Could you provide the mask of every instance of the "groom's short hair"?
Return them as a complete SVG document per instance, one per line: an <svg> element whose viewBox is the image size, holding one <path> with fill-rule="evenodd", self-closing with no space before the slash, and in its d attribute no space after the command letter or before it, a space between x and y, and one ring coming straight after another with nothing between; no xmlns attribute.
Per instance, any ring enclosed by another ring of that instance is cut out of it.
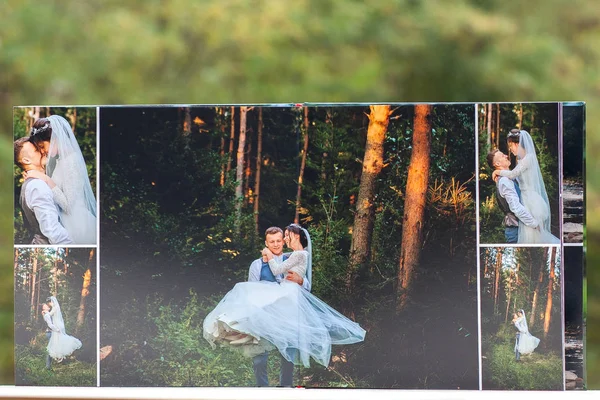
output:
<svg viewBox="0 0 600 400"><path fill-rule="evenodd" d="M279 233L283 236L283 231L281 228L274 226L270 227L265 231L265 238L267 235L271 235Z"/></svg>
<svg viewBox="0 0 600 400"><path fill-rule="evenodd" d="M500 150L496 149L494 149L488 153L487 156L487 162L490 167L492 170L492 171L496 169L494 165L494 160L496 153Z"/></svg>
<svg viewBox="0 0 600 400"><path fill-rule="evenodd" d="M22 169L24 169L24 166L21 161L22 159L21 154L24 144L29 141L29 137L25 136L20 138L15 141L14 142L14 161L17 166Z"/></svg>

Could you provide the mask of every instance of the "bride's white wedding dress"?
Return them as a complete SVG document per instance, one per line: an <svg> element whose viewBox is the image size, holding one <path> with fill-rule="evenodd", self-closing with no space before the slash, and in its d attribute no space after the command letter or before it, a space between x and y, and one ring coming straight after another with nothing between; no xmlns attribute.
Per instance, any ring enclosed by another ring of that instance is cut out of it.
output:
<svg viewBox="0 0 600 400"><path fill-rule="evenodd" d="M205 318L203 326L204 337L214 348L217 343L227 346L231 345L224 338L232 333L239 332L252 336L253 342L237 347L247 356L254 356L270 349L277 348L283 357L294 364L308 366L310 357L325 366L329 365L332 344L350 344L363 341L366 333L357 323L345 317L296 283L285 280L280 284L275 282L246 282L238 283ZM274 259L268 262L275 276L292 268L295 272L306 270L307 261L310 257L306 251L294 251L288 259L279 265Z"/></svg>
<svg viewBox="0 0 600 400"><path fill-rule="evenodd" d="M525 313L523 311L523 316L519 317L514 323L516 327L520 333L518 344L515 345L515 349L519 351L520 354L528 354L533 353L540 343L540 339L531 335L528 329L527 324L525 317Z"/></svg>
<svg viewBox="0 0 600 400"><path fill-rule="evenodd" d="M47 347L48 354L54 359L59 360L59 361L70 355L76 350L81 348L82 344L80 340L67 334L59 303L55 297L51 297L52 303L52 310L48 313L51 315L53 324L61 331L58 332L53 330Z"/></svg>
<svg viewBox="0 0 600 400"><path fill-rule="evenodd" d="M550 232L551 226L551 216L549 203L547 194L539 166L532 139L528 133L522 130L520 133L520 140L518 154L524 153L524 157L518 157L518 162L516 166L513 170L503 170L499 171L500 175L513 179L517 179L521 193L521 202L538 222L540 228L531 228L520 222L518 232L518 243L531 244L557 244L561 241Z"/></svg>
<svg viewBox="0 0 600 400"><path fill-rule="evenodd" d="M48 161L46 167L46 172L56 185L52 190L54 199L60 209L60 221L67 231L75 244L96 244L96 201L91 188L86 165L79 147L68 123L65 119L56 115L49 117L52 128L52 134L50 144Z"/></svg>

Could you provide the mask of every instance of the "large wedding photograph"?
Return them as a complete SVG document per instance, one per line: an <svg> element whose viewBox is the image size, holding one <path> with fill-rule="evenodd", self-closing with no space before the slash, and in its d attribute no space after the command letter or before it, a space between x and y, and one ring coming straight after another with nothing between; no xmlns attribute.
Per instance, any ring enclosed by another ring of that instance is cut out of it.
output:
<svg viewBox="0 0 600 400"><path fill-rule="evenodd" d="M101 344L100 386L279 386L375 388L478 389L477 255L475 230L475 136L474 105L418 105L308 106L291 104L274 106L150 107L104 107L100 109L101 177Z"/></svg>
<svg viewBox="0 0 600 400"><path fill-rule="evenodd" d="M27 248L19 247L14 249L15 315L15 343L16 385L35 386L96 386L97 381L96 298L96 250L89 248Z"/></svg>
<svg viewBox="0 0 600 400"><path fill-rule="evenodd" d="M479 133L479 200L480 243L489 244L513 243L518 244L560 244L560 225L562 217L559 210L559 103L513 103L495 104L489 103L478 105Z"/></svg>
<svg viewBox="0 0 600 400"><path fill-rule="evenodd" d="M483 389L500 390L563 390L563 316L561 310L561 270L562 256L559 246L551 247L481 247L481 305L482 367Z"/></svg>
<svg viewBox="0 0 600 400"><path fill-rule="evenodd" d="M14 107L13 112L14 142L14 179L15 183L14 236L14 244L64 245L75 244L92 246L96 245L97 224L96 179L96 107Z"/></svg>

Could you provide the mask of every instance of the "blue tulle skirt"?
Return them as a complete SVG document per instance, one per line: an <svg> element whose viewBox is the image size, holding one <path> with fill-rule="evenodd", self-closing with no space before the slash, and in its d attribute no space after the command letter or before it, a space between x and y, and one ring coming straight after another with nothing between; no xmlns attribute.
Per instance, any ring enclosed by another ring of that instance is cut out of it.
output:
<svg viewBox="0 0 600 400"><path fill-rule="evenodd" d="M260 281L238 283L221 301L205 319L203 325L204 338L214 347L218 344L234 347L250 358L267 350L277 348L284 358L297 365L309 366L311 357L321 365L328 366L330 360L332 344L350 344L363 341L366 333L364 329L297 284L286 280L280 284L273 282ZM250 342L240 346L233 346L224 338L236 332L245 333L253 338Z"/></svg>

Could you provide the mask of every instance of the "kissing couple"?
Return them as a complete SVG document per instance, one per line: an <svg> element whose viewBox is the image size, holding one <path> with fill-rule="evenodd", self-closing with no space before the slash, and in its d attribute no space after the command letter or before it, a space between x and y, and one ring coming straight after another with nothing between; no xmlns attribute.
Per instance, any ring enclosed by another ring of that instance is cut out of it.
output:
<svg viewBox="0 0 600 400"><path fill-rule="evenodd" d="M505 238L507 243L540 244L557 244L561 241L551 233L551 212L547 193L536 153L535 146L529 132L513 128L507 136L507 142L509 150L517 159L517 164L514 169L510 170L511 163L509 157L496 148L487 154L487 161L492 171L492 178L496 184L496 197L500 207L504 213Z"/></svg>
<svg viewBox="0 0 600 400"><path fill-rule="evenodd" d="M34 123L29 135L14 141L14 162L23 172L24 179L19 200L24 216L24 224L32 236L30 244L75 244L96 245L96 200L91 187L84 158L69 123L62 116L52 115L46 118L37 119Z"/></svg>
<svg viewBox="0 0 600 400"><path fill-rule="evenodd" d="M295 365L309 366L311 357L318 363L327 367L330 361L332 344L350 344L363 341L366 333L364 329L310 293L312 276L312 246L309 232L297 224L291 224L283 231L277 227L267 228L265 244L261 257L251 264L248 282L237 283L205 319L203 325L203 335L213 348L218 344L236 349L246 356L253 358L258 386L266 386L266 352L277 348L282 358L282 386L291 386L291 371L287 383L284 377L284 364L288 362L288 371ZM293 252L282 255L282 240Z"/></svg>

